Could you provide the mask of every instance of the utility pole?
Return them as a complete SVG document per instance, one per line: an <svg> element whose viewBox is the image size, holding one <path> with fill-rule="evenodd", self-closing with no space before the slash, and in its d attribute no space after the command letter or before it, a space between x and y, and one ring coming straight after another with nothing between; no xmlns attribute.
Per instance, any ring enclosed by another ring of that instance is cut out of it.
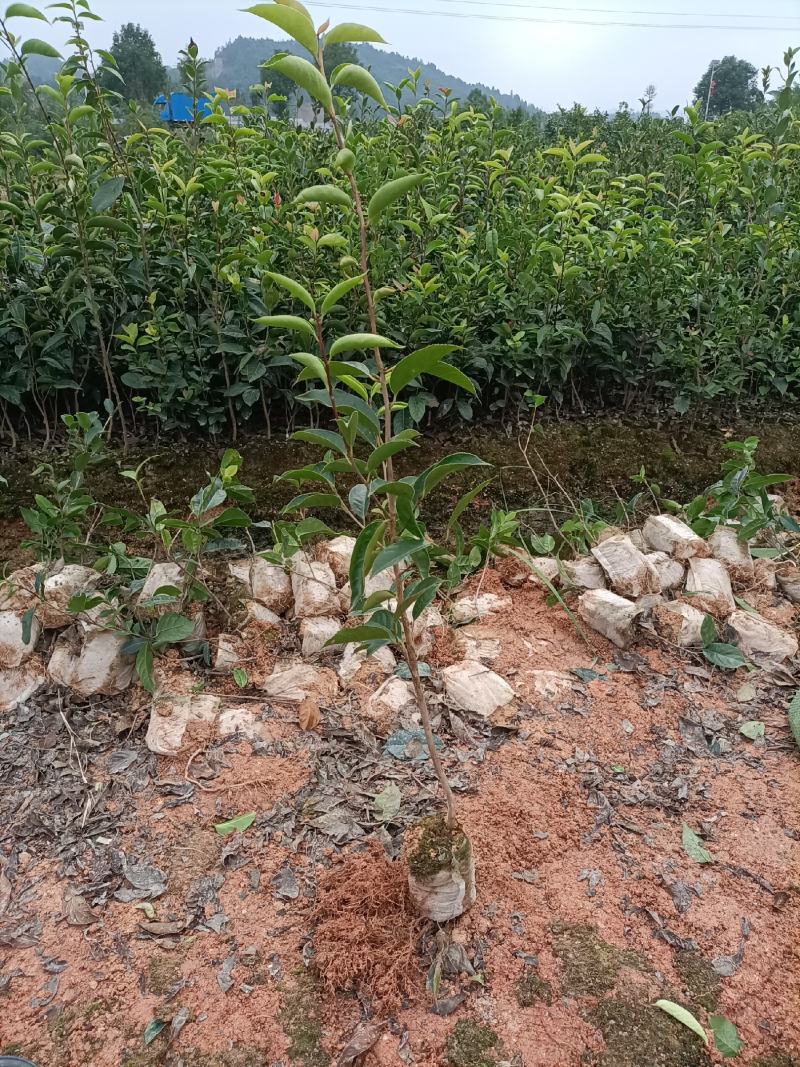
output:
<svg viewBox="0 0 800 1067"><path fill-rule="evenodd" d="M704 119L707 121L710 104L710 100L715 88L714 76L721 61L717 60L712 60L711 65L708 91L706 101Z"/></svg>

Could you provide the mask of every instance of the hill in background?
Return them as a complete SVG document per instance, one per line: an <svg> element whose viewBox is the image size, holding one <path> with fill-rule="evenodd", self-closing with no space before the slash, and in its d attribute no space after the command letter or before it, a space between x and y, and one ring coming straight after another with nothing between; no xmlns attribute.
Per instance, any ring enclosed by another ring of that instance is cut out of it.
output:
<svg viewBox="0 0 800 1067"><path fill-rule="evenodd" d="M471 83L444 72L435 65L391 51L383 51L367 44L357 46L360 62L369 68L379 84L390 83L395 85L408 76L408 70L420 68L420 90L429 82L432 95L441 87L451 88L452 95L464 101L473 89L477 89L487 96L494 97L499 104L510 110L520 107L532 113L539 111L516 94L502 93L498 90L480 83ZM268 38L251 38L239 37L218 49L209 69L210 80L217 86L235 90L247 100L250 86L261 81L262 73L258 67L277 50L305 55L303 48L291 41L279 41ZM411 94L405 92L403 100L411 100Z"/></svg>

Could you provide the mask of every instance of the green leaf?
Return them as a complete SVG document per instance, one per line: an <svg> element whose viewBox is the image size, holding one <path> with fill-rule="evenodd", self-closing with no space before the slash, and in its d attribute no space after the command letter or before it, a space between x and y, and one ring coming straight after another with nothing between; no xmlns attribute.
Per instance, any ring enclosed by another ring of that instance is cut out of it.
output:
<svg viewBox="0 0 800 1067"><path fill-rule="evenodd" d="M390 371L390 385L392 392L395 396L412 381L423 373L430 372L433 367L440 363L444 357L459 349L459 346L447 344L433 344L417 350L404 357Z"/></svg>
<svg viewBox="0 0 800 1067"><path fill-rule="evenodd" d="M335 43L350 42L360 42L387 43L378 32L365 25L353 23L342 23L329 30L324 39L324 47Z"/></svg>
<svg viewBox="0 0 800 1067"><path fill-rule="evenodd" d="M256 324L263 326L287 329L305 334L312 337L316 336L313 326L307 321L296 316L290 315L270 315L259 317L255 319Z"/></svg>
<svg viewBox="0 0 800 1067"><path fill-rule="evenodd" d="M422 183L425 179L424 174L412 173L390 181L381 186L371 198L368 205L368 217L371 224L376 224L382 213L401 197Z"/></svg>
<svg viewBox="0 0 800 1067"><path fill-rule="evenodd" d="M25 611L21 620L22 640L23 644L28 645L31 643L32 625L35 614L35 607L31 607Z"/></svg>
<svg viewBox="0 0 800 1067"><path fill-rule="evenodd" d="M396 542L385 547L377 554L369 574L374 577L415 553L426 548L426 542L420 539L401 539Z"/></svg>
<svg viewBox="0 0 800 1067"><path fill-rule="evenodd" d="M6 9L5 18L7 20L13 17L20 17L37 19L48 22L47 17L37 9L26 3L13 3Z"/></svg>
<svg viewBox="0 0 800 1067"><path fill-rule="evenodd" d="M330 357L334 358L342 352L354 350L366 350L374 348L384 348L399 349L401 346L395 342L381 335L369 333L357 333L343 336L334 341L329 352Z"/></svg>
<svg viewBox="0 0 800 1067"><path fill-rule="evenodd" d="M472 395L476 395L477 391L475 384L463 372L449 364L444 362L439 362L429 369L429 373L434 376L451 383L464 390ZM460 405L464 401L459 401Z"/></svg>
<svg viewBox="0 0 800 1067"><path fill-rule="evenodd" d="M309 17L296 8L269 3L261 3L244 10L277 26L308 50L312 55L316 56L318 45L317 36L313 23Z"/></svg>
<svg viewBox="0 0 800 1067"><path fill-rule="evenodd" d="M232 677L236 685L240 688L245 688L248 684L249 679L247 671L241 667L236 667L232 672Z"/></svg>
<svg viewBox="0 0 800 1067"><path fill-rule="evenodd" d="M250 812L236 817L230 820L213 825L215 830L219 834L224 836L229 833L237 831L242 832L246 830L252 825L256 818L256 812Z"/></svg>
<svg viewBox="0 0 800 1067"><path fill-rule="evenodd" d="M143 688L150 693L154 692L155 687L153 673L153 664L154 658L152 645L148 642L141 646L136 656L135 667L137 675Z"/></svg>
<svg viewBox="0 0 800 1067"><path fill-rule="evenodd" d="M87 230L96 229L105 229L117 233L121 233L126 235L131 238L136 238L136 233L130 225L123 219L107 215L95 215L86 220L85 227Z"/></svg>
<svg viewBox="0 0 800 1067"><path fill-rule="evenodd" d="M381 467L384 462L396 454L410 447L417 447L415 441L409 438L403 439L395 438L381 445L373 451L367 460L367 473L372 474Z"/></svg>
<svg viewBox="0 0 800 1067"><path fill-rule="evenodd" d="M420 474L415 481L415 491L418 498L424 497L428 493L446 477L453 473L471 467L492 465L472 454L468 453L455 453L444 458Z"/></svg>
<svg viewBox="0 0 800 1067"><path fill-rule="evenodd" d="M124 177L115 177L109 179L101 184L94 194L92 200L92 210L99 213L105 212L118 200L122 193L124 186Z"/></svg>
<svg viewBox="0 0 800 1067"><path fill-rule="evenodd" d="M349 574L349 580L351 588L351 609L356 613L363 598L365 582L365 573L368 560L372 554L371 550L373 543L377 544L382 536L386 526L385 521L376 520L366 526L357 537L350 563Z"/></svg>
<svg viewBox="0 0 800 1067"><path fill-rule="evenodd" d="M400 789L394 782L385 787L382 791L374 796L374 808L377 819L381 822L387 823L392 821L398 814L400 810L402 801L402 795Z"/></svg>
<svg viewBox="0 0 800 1067"><path fill-rule="evenodd" d="M708 646L715 642L717 634L715 621L712 616L705 614L701 625L701 641L704 646Z"/></svg>
<svg viewBox="0 0 800 1067"><path fill-rule="evenodd" d="M30 38L25 40L20 49L21 56L38 55L46 58L61 59L61 55L53 46L46 42L35 38Z"/></svg>
<svg viewBox="0 0 800 1067"><path fill-rule="evenodd" d="M304 188L295 198L295 203L316 203L334 205L348 209L352 207L352 201L348 193L342 189L332 184L322 184Z"/></svg>
<svg viewBox="0 0 800 1067"><path fill-rule="evenodd" d="M360 274L352 278L346 279L333 287L323 300L320 311L323 317L329 310L340 302L345 295L355 288L363 283L364 275Z"/></svg>
<svg viewBox="0 0 800 1067"><path fill-rule="evenodd" d="M211 524L215 526L226 527L246 528L252 525L252 520L242 509L234 507L229 507L224 510L216 517L211 520Z"/></svg>
<svg viewBox="0 0 800 1067"><path fill-rule="evenodd" d="M703 651L705 658L715 666L725 669L736 669L747 664L747 661L740 650L733 644L716 642L706 646Z"/></svg>
<svg viewBox="0 0 800 1067"><path fill-rule="evenodd" d="M311 295L305 287L291 278L282 274L276 272L266 271L265 276L269 278L276 284L286 289L289 293L308 307L311 312L315 312L315 302Z"/></svg>
<svg viewBox="0 0 800 1067"><path fill-rule="evenodd" d="M702 1040L705 1045L708 1045L708 1039L707 1034L693 1014L681 1006L671 1001L670 1000L657 1000L655 1006L659 1008L696 1034Z"/></svg>
<svg viewBox="0 0 800 1067"><path fill-rule="evenodd" d="M143 1038L144 1045L148 1045L152 1043L165 1028L167 1024L166 1021L159 1018L153 1018L148 1024L144 1031Z"/></svg>
<svg viewBox="0 0 800 1067"><path fill-rule="evenodd" d="M711 1014L708 1019L708 1024L712 1032L717 1051L725 1058L731 1058L737 1056L746 1045L740 1038L736 1027L730 1020L723 1016Z"/></svg>
<svg viewBox="0 0 800 1067"><path fill-rule="evenodd" d="M264 69L274 69L296 83L330 112L333 107L331 91L320 71L305 59L287 54L279 54L274 56L264 65Z"/></svg>
<svg viewBox="0 0 800 1067"><path fill-rule="evenodd" d="M800 690L797 690L788 707L787 712L790 729L796 743L800 748Z"/></svg>
<svg viewBox="0 0 800 1067"><path fill-rule="evenodd" d="M348 458L348 453L343 439L340 434L327 430L319 429L295 431L291 436L292 439L314 444L319 445L325 448L333 448L346 458Z"/></svg>
<svg viewBox="0 0 800 1067"><path fill-rule="evenodd" d="M340 507L340 501L338 496L333 493L307 493L296 496L281 509L282 514L306 508L310 508L331 507L336 508Z"/></svg>
<svg viewBox="0 0 800 1067"><path fill-rule="evenodd" d="M487 479L461 497L455 506L448 521L447 528L448 533L452 530L465 510L486 487L491 483L492 479Z"/></svg>
<svg viewBox="0 0 800 1067"><path fill-rule="evenodd" d="M363 483L358 483L351 488L348 497L349 503L352 511L359 519L363 520L365 519L369 495L367 488Z"/></svg>
<svg viewBox="0 0 800 1067"><path fill-rule="evenodd" d="M710 863L714 862L714 858L710 852L706 849L698 835L684 822L682 825L682 844L685 851L690 858L701 864Z"/></svg>
<svg viewBox="0 0 800 1067"><path fill-rule="evenodd" d="M341 645L353 643L361 644L373 641L388 641L392 639L392 633L386 628L381 626L367 624L361 626L342 629L326 642L326 646Z"/></svg>
<svg viewBox="0 0 800 1067"><path fill-rule="evenodd" d="M761 721L755 720L751 720L746 722L739 728L739 732L747 738L754 741L763 738L765 734L765 724Z"/></svg>
<svg viewBox="0 0 800 1067"><path fill-rule="evenodd" d="M337 86L341 85L353 88L362 94L368 96L385 109L387 105L379 85L371 73L357 64L346 63L336 68L331 78L331 86Z"/></svg>
<svg viewBox="0 0 800 1067"><path fill-rule="evenodd" d="M188 617L173 613L166 613L158 619L153 645L156 649L169 644L175 644L185 640L193 634L195 627L194 621Z"/></svg>

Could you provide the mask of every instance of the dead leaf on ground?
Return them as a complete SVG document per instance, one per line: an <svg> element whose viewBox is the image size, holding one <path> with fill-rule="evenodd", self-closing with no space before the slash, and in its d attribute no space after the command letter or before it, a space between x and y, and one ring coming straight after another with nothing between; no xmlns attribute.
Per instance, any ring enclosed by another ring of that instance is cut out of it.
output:
<svg viewBox="0 0 800 1067"><path fill-rule="evenodd" d="M99 922L99 917L93 912L83 896L77 890L74 886L66 886L63 894L62 915L69 925L78 926L87 926Z"/></svg>
<svg viewBox="0 0 800 1067"><path fill-rule="evenodd" d="M318 702L314 698L309 696L304 699L298 706L298 722L300 729L307 732L315 730L320 724L321 720L321 716Z"/></svg>
<svg viewBox="0 0 800 1067"><path fill-rule="evenodd" d="M381 1022L377 1023L362 1022L357 1028L350 1040L341 1053L337 1061L337 1067L348 1067L354 1063L374 1046L385 1028L385 1023Z"/></svg>
<svg viewBox="0 0 800 1067"><path fill-rule="evenodd" d="M156 937L171 936L181 933L187 927L187 921L185 917L184 919L169 921L148 921L139 923L139 928L144 932Z"/></svg>
<svg viewBox="0 0 800 1067"><path fill-rule="evenodd" d="M0 872L0 916L2 916L7 910L11 900L12 890L11 884L4 872Z"/></svg>

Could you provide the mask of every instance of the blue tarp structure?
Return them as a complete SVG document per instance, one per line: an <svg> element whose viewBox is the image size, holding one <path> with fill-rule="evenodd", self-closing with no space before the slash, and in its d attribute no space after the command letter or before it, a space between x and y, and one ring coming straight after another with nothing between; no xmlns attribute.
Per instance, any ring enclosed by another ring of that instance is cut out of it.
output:
<svg viewBox="0 0 800 1067"><path fill-rule="evenodd" d="M168 99L162 92L154 101L154 106L160 109L160 117L164 122L190 124L193 120L193 99L189 94L178 91L170 92ZM211 113L210 100L202 99L197 101L197 117L202 119Z"/></svg>

